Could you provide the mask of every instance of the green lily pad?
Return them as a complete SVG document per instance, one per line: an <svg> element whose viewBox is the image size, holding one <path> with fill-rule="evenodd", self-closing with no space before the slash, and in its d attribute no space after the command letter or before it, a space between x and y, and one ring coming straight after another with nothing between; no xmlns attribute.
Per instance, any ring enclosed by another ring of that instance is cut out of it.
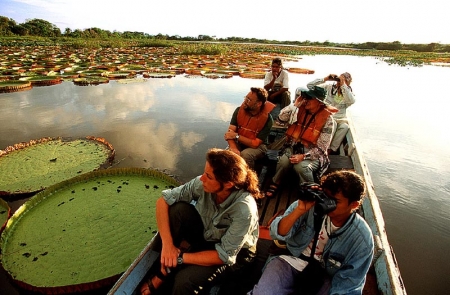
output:
<svg viewBox="0 0 450 295"><path fill-rule="evenodd" d="M81 86L96 85L109 83L109 79L104 77L96 76L89 76L87 77L77 78L73 79L73 83L76 85Z"/></svg>
<svg viewBox="0 0 450 295"><path fill-rule="evenodd" d="M4 150L0 150L0 179L0 194L18 194L29 193L39 191L49 186L83 173L90 172L105 166L109 166L114 158L115 152L113 147L102 138L90 137L83 139L43 138L36 141L34 140L27 143L21 143L8 147Z"/></svg>
<svg viewBox="0 0 450 295"><path fill-rule="evenodd" d="M0 199L0 234L1 234L11 214L11 210L8 204L2 199Z"/></svg>
<svg viewBox="0 0 450 295"><path fill-rule="evenodd" d="M20 207L9 220L1 237L1 261L7 273L19 287L27 290L50 294L60 294L90 290L113 283L129 266L157 231L155 213L156 200L160 197L162 190L179 185L177 181L159 171L141 168L113 168L86 173L52 186L37 194Z"/></svg>

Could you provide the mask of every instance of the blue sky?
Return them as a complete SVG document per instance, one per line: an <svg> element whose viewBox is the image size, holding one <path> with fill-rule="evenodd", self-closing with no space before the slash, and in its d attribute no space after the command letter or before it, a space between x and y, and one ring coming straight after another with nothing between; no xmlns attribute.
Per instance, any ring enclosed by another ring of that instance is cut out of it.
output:
<svg viewBox="0 0 450 295"><path fill-rule="evenodd" d="M120 0L0 0L0 14L21 23L34 18L43 19L59 27L63 32L65 28L76 29L95 27L111 31L135 31L148 33L152 35L161 34L197 37L199 34L220 37L251 37L263 39L298 41L326 41L342 43L384 42L419 43L426 44L434 42L444 44L450 44L450 35L446 29L450 27L450 19L447 14L450 9L450 0L430 0L426 1L408 0L377 0L373 1L357 0L322 0L318 1L292 0L277 1L257 0L228 0L224 1L192 0L188 1L174 0Z"/></svg>

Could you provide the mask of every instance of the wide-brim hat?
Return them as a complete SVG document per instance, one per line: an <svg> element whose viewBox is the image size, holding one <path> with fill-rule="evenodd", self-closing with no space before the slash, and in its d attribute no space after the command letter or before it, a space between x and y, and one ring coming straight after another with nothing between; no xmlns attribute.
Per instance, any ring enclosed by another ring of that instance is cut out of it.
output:
<svg viewBox="0 0 450 295"><path fill-rule="evenodd" d="M301 95L303 97L315 98L316 99L320 102L324 104L328 104L325 101L326 95L327 93L325 89L321 87L317 86L315 86L311 89L307 89L307 88L300 87L296 89L296 94L297 96Z"/></svg>

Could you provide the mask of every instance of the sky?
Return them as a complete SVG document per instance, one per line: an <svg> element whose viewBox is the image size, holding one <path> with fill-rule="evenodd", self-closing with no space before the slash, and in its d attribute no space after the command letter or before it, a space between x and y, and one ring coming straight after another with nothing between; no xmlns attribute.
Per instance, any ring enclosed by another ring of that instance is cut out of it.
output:
<svg viewBox="0 0 450 295"><path fill-rule="evenodd" d="M405 44L427 44L431 43L450 44L450 18L447 13L450 9L450 0L431 0L425 1L407 0L286 0L282 1L252 0L228 0L224 1L192 0L188 1L174 0L35 0L0 0L0 16L11 18L19 24L35 18L45 20L59 27L63 33L66 28L82 30L95 27L105 30L122 32L126 31L143 32L152 35L162 34L172 36L177 35L181 37L196 37L203 35L220 38L233 37L252 38L283 41L308 41L344 43L387 42L398 41Z"/></svg>

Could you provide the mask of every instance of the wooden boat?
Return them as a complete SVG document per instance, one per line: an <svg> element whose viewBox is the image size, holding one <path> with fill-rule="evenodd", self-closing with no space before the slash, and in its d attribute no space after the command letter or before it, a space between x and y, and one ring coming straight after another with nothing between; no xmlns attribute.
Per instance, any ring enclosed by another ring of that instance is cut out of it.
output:
<svg viewBox="0 0 450 295"><path fill-rule="evenodd" d="M367 196L359 212L365 219L371 228L375 242L374 257L372 265L367 276L363 294L401 295L406 293L393 250L388 241L383 217L367 165L363 158L356 139L354 126L349 119L350 129L340 149L340 155L330 155L331 164L327 172L342 169L350 169L355 171L363 177L367 186ZM139 294L139 287L142 280L154 262L158 257L159 253L152 250L159 236L155 236L107 294L114 295L124 295ZM296 199L296 189L292 187L281 186L277 197L263 199L259 207L261 233L258 243L258 255L263 264L268 254L268 247L273 242L267 239L267 224L276 213L285 208ZM271 167L266 167L269 174ZM278 131L281 135L283 130Z"/></svg>

